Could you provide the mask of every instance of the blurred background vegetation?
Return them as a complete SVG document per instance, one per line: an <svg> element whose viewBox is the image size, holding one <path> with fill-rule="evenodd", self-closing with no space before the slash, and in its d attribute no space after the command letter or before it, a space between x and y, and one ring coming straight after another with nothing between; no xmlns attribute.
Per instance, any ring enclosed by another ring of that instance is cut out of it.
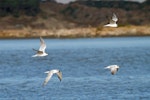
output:
<svg viewBox="0 0 150 100"><path fill-rule="evenodd" d="M11 14L16 17L19 17L22 13L22 12L27 15L31 15L34 16L38 13L40 8L39 7L39 2L40 4L39 0L0 0L0 16L6 16L10 14Z"/></svg>
<svg viewBox="0 0 150 100"><path fill-rule="evenodd" d="M44 30L44 29L49 31L44 31L45 36L52 34L57 33L58 28L62 32L58 32L57 36L60 37L61 33L66 35L64 37L68 35L66 34L71 34L71 35L75 33L81 35L86 36L86 33L89 37L91 33L92 34L96 35L94 36L101 35L102 35L102 31L106 31L104 33L104 34L109 33L105 28L105 30L103 29L103 25L107 24L111 18L113 13L117 15L119 19L117 23L118 23L119 27L123 26L127 26L127 30L123 29L122 30L127 32L123 34L129 33L128 30L131 26L145 26L147 27L141 29L144 30L141 32L137 31L138 27L134 31L132 27L130 33L134 32L133 33L133 35L138 32L142 34L149 33L149 29L144 32L142 32L149 27L150 25L150 0L146 0L143 2L135 2L128 0L129 1L119 0L111 0L113 1L107 0L79 0L73 1L67 4L64 4L56 2L56 0L0 0L0 33L2 38L7 33L8 35L17 33L15 32L10 31L8 32L4 32L3 29L7 30L9 29L14 30L18 29L22 31L17 34L21 35L24 30L24 34L28 34L27 36L35 35L36 37L36 34L30 34L33 33L39 33L37 32L32 32L33 29ZM75 29L68 32L60 29ZM77 33L75 28L88 28L88 29L79 29ZM91 29L90 28L94 28L92 27L96 28L96 32ZM85 35L82 34L84 30L84 31L89 30L85 33ZM111 34L115 34L118 32L122 32L120 31L116 30L117 32ZM112 31L112 29L108 29L110 30L111 33Z"/></svg>
<svg viewBox="0 0 150 100"><path fill-rule="evenodd" d="M9 21L11 25L16 24L17 18L19 19L18 24L20 24L19 21L21 21L21 16L27 16L22 18L22 20L25 20L20 23L24 25L28 24L24 22L28 22L29 26L34 26L36 27L35 22L34 25L33 25L32 21L37 21L37 27L39 24L43 27L47 28L51 28L52 26L47 24L47 22L54 24L55 28L59 28L63 27L68 28L76 26L95 26L102 25L108 23L108 22L112 15L112 13L116 13L116 14L119 18L119 22L120 26L129 25L145 25L150 23L150 12L150 0L147 0L141 3L137 2L124 1L122 0L118 1L114 0L110 1L86 0L77 0L68 4L62 4L58 3L54 0L0 0L0 20L3 24L2 16L3 17L13 16L10 19L14 20L16 22L10 21ZM29 16L31 17L29 19L28 15ZM41 20L42 17L43 20ZM47 20L46 22L44 20Z"/></svg>

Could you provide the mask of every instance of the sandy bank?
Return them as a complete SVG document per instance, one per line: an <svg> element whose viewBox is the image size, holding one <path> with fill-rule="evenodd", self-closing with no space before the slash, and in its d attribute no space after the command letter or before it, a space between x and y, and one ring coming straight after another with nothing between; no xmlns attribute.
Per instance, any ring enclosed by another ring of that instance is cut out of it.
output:
<svg viewBox="0 0 150 100"><path fill-rule="evenodd" d="M55 29L51 30L47 29L33 29L29 28L19 29L14 29L0 30L0 38L35 38L41 36L51 38L78 38L95 37L111 37L128 36L150 36L150 26L124 26L126 27L111 28L97 27L92 28L94 27L82 28L65 29Z"/></svg>

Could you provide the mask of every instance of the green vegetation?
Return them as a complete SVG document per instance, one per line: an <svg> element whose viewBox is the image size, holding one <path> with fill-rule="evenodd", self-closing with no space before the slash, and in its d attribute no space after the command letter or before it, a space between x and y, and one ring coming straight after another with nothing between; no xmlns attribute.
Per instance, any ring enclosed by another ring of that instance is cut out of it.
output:
<svg viewBox="0 0 150 100"><path fill-rule="evenodd" d="M0 0L0 16L5 16L9 14L11 14L16 17L20 16L20 14L25 13L23 14L34 16L38 13L39 9L39 5L40 1L38 0Z"/></svg>
<svg viewBox="0 0 150 100"><path fill-rule="evenodd" d="M150 0L147 0L142 3L136 2L137 1L133 1L127 0L129 1L121 0L77 0L77 3L84 5L86 5L91 7L104 8L102 7L111 8L118 8L123 9L128 11L133 10L137 10L143 8L145 6L149 6L150 4Z"/></svg>

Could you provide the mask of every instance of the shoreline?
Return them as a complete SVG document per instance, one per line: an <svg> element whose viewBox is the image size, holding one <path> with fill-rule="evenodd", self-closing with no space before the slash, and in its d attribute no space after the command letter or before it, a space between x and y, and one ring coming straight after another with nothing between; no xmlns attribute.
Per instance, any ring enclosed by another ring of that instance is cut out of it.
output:
<svg viewBox="0 0 150 100"><path fill-rule="evenodd" d="M124 26L115 28L105 27L100 27L102 26L96 27L79 28L65 29L52 29L54 30L46 29L33 29L29 28L17 29L8 29L0 30L0 39L15 39L32 38L37 38L41 36L45 38L90 38L107 37L125 37L142 36L150 36L150 26L146 25L148 26Z"/></svg>

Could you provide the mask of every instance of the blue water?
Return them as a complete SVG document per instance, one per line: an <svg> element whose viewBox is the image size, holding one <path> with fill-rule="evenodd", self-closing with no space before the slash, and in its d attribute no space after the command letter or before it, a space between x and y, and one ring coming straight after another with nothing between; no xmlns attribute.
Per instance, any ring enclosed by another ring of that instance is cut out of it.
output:
<svg viewBox="0 0 150 100"><path fill-rule="evenodd" d="M40 57L34 58L30 57L36 53L31 49L33 48L38 49L40 44L38 39L30 39L8 40L0 40L0 100L150 100L150 37L129 37L123 38L103 38L81 39L44 39L47 45L46 51L49 55L45 57ZM63 78L61 82L58 79L55 74L45 87L41 87L46 76L45 71L50 70L55 68L61 70L63 74ZM116 75L111 75L109 70L104 69L104 67L112 64L116 64L120 66L120 68Z"/></svg>

